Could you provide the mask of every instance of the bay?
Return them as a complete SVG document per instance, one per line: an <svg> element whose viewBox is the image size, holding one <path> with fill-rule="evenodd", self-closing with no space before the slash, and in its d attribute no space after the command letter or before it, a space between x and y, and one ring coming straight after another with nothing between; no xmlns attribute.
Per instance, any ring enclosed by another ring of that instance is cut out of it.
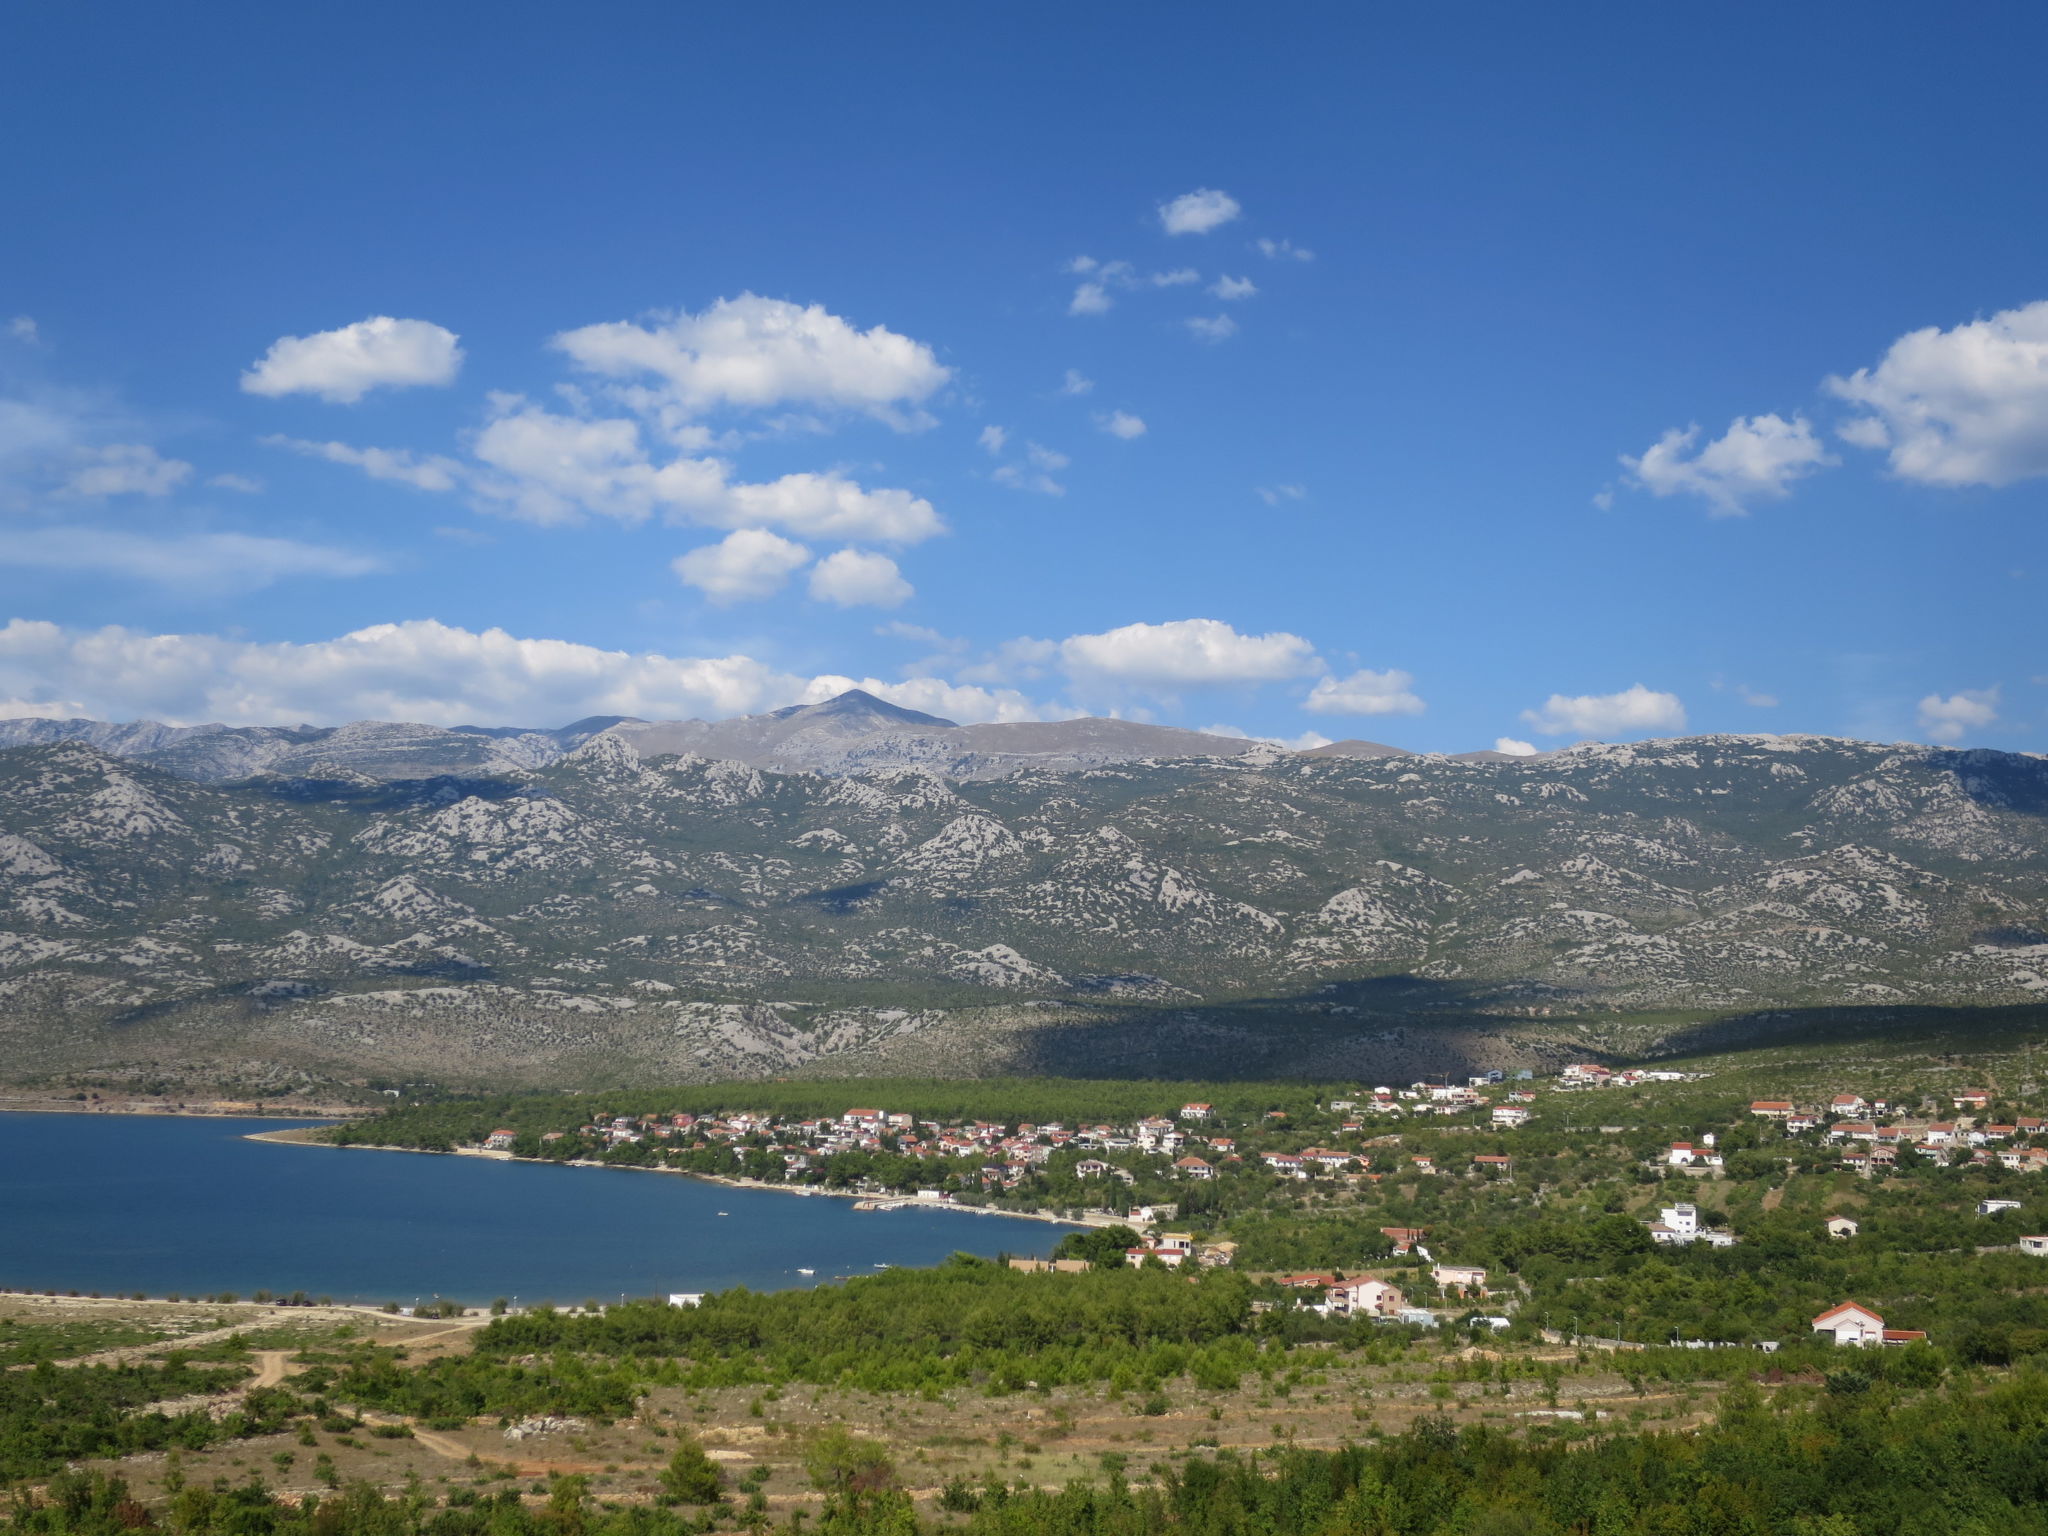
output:
<svg viewBox="0 0 2048 1536"><path fill-rule="evenodd" d="M201 1294L299 1291L340 1300L409 1305L438 1296L478 1305L502 1296L524 1305L747 1287L769 1289L815 1284L889 1265L929 1265L956 1251L1043 1256L1070 1227L1034 1220L942 1210L855 1211L851 1200L729 1187L676 1175L251 1141L248 1134L308 1122L230 1118L0 1113L0 1285L16 1289Z"/></svg>

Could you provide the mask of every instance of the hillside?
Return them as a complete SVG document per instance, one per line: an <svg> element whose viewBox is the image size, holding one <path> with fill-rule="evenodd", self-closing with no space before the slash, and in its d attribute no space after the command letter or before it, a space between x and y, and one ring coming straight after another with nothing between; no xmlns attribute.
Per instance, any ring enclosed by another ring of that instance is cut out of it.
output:
<svg viewBox="0 0 2048 1536"><path fill-rule="evenodd" d="M615 730L521 774L388 780L347 772L199 783L72 741L0 751L0 1036L12 1077L99 1069L132 1077L280 1073L502 1081L786 1073L816 1062L851 1072L1382 1073L1516 1061L1605 1039L1695 1038L1703 1018L1789 1008L2026 1004L2048 995L2048 763L2032 757L1801 738L1705 737L1502 761L1291 755L1273 750L956 781L914 771L779 774L700 756L643 757Z"/></svg>

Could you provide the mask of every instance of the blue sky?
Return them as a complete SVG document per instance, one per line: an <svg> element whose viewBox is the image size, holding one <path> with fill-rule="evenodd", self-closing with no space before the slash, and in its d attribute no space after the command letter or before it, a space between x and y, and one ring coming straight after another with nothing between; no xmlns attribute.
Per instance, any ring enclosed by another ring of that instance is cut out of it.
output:
<svg viewBox="0 0 2048 1536"><path fill-rule="evenodd" d="M22 12L0 72L0 558L0 703L9 713L267 722L375 717L547 725L594 713L726 715L824 696L850 680L961 720L1107 712L1290 739L1365 737L1442 751L1713 731L1797 731L2048 750L2042 582L2048 575L2048 207L2039 196L2039 6L1732 5L1697 14L1634 6L892 6L207 6Z"/></svg>

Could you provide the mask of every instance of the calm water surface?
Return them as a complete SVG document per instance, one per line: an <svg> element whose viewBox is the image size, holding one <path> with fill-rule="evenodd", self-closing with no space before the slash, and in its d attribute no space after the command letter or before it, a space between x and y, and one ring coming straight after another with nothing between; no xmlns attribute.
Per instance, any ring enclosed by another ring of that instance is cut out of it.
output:
<svg viewBox="0 0 2048 1536"><path fill-rule="evenodd" d="M149 1292L294 1291L376 1303L442 1296L475 1303L499 1297L564 1302L744 1286L767 1289L813 1284L887 1264L930 1265L954 1251L1045 1255L1069 1228L1037 1221L942 1211L855 1212L849 1200L736 1189L669 1175L248 1141L247 1134L306 1121L0 1113L0 1287Z"/></svg>

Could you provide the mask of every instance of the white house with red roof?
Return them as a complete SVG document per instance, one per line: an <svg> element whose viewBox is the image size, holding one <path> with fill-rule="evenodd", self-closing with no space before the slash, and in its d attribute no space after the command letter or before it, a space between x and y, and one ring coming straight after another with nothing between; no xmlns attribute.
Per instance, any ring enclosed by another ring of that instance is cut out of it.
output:
<svg viewBox="0 0 2048 1536"><path fill-rule="evenodd" d="M1852 1302L1844 1302L1814 1317L1812 1325L1814 1333L1831 1335L1838 1345L1861 1347L1884 1342L1885 1329L1882 1317L1870 1309Z"/></svg>

